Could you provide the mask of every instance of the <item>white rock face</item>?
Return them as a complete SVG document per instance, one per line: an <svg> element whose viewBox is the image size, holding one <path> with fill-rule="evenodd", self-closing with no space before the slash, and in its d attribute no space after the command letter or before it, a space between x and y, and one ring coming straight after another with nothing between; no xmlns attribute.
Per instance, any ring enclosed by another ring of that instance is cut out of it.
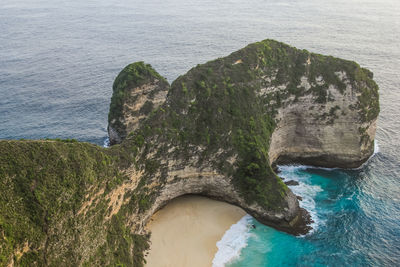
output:
<svg viewBox="0 0 400 267"><path fill-rule="evenodd" d="M109 139L111 144L121 143L121 142L129 133L134 131L140 127L140 123L148 116L151 111L159 107L165 102L168 90L165 82L161 82L156 79L151 82L142 85L138 87L131 88L127 93L128 94L124 99L125 101L122 108L122 115L109 123L108 128ZM115 124L117 119L124 127L123 129L119 128L117 131Z"/></svg>
<svg viewBox="0 0 400 267"><path fill-rule="evenodd" d="M328 93L329 100L325 103L317 103L317 97L310 93L300 96L296 102L290 99L284 101L276 116L277 125L272 135L269 153L270 163L299 163L316 166L333 167L354 168L360 166L373 152L373 141L375 137L376 125L376 119L372 121L363 123L360 114L360 109L354 106L360 93L347 82L343 94L334 86L329 84ZM312 85L302 76L301 85L306 88L310 89ZM363 128L368 136L368 140L363 140L359 128ZM337 75L346 82L345 72L341 72ZM324 84L323 78L319 76L315 84Z"/></svg>
<svg viewBox="0 0 400 267"><path fill-rule="evenodd" d="M307 218L307 214L299 212L299 205L296 197L290 190L284 200L287 206L283 209L278 211L268 210L255 203L250 206L233 186L232 178L221 174L216 170L211 167L205 166L199 166L195 167L196 163L195 159L188 161L182 161L171 158L167 158L164 162L168 167L168 175L166 179L166 183L160 183L157 177L160 174L155 174L149 188L161 187L158 195L150 209L143 214L136 214L134 219L136 226L136 230L140 233L144 232L144 227L154 213L167 204L171 200L180 196L188 194L194 194L203 195L215 199L224 201L241 207L247 212L264 224L269 225L278 229L297 234L302 231L308 231L301 228L305 226L303 220ZM133 171L132 183L142 178L137 176L137 173ZM300 230L295 226L298 222Z"/></svg>

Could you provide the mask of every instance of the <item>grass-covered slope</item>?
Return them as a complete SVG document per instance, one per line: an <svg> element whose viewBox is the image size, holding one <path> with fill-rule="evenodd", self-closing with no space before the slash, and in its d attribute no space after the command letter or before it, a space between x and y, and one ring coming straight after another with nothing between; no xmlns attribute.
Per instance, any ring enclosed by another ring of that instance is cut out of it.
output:
<svg viewBox="0 0 400 267"><path fill-rule="evenodd" d="M122 210L110 220L106 220L108 204L106 195L128 178L118 170L118 154L91 144L72 141L48 141L0 141L0 267L12 263L18 266L77 266L87 262L100 266L120 263L126 266L141 266L143 258L142 251L148 247L147 237L134 234L132 229L127 229ZM88 201L92 202L85 213L80 210ZM102 194L97 194L99 189Z"/></svg>

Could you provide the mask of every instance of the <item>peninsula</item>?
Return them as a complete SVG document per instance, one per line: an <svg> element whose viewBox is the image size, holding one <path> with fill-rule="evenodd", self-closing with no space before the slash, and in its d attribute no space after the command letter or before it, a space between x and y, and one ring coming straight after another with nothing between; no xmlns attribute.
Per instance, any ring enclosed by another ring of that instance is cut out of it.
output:
<svg viewBox="0 0 400 267"><path fill-rule="evenodd" d="M72 140L0 141L0 265L11 266L143 266L144 252L149 248L148 235L145 226L153 214L173 199L186 194L196 194L227 202L241 208L262 223L292 234L305 234L310 229L308 212L299 207L297 198L274 171L277 164L304 164L328 167L352 168L360 166L373 152L377 117L379 112L378 87L371 72L354 62L312 53L272 40L265 40L250 45L227 56L197 66L175 80L171 85L147 63L139 62L127 65L115 79L110 107L108 129L111 147L105 148Z"/></svg>

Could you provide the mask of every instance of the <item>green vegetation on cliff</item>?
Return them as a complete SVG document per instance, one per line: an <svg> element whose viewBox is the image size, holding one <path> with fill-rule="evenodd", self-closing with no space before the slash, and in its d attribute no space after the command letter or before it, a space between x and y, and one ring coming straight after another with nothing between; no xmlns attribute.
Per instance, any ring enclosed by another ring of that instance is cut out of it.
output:
<svg viewBox="0 0 400 267"><path fill-rule="evenodd" d="M22 266L142 266L144 262L143 252L149 248L148 237L142 226L154 210L154 204L167 185L186 180L178 175L187 167L199 170L197 179L202 179L201 170L225 176L240 199L236 202L249 208L256 207L268 214L282 214L288 210L287 196L295 198L270 166L269 155L271 136L279 122L277 118L278 111L308 96L313 104L323 106L332 101L331 90L345 95L347 86L353 86L355 96L353 109L358 111L361 123L375 120L379 112L378 87L372 79L372 73L353 62L311 53L271 40L265 40L248 46L228 56L199 65L175 80L171 86L149 65L139 62L131 64L124 68L114 82L108 122L124 141L108 149L74 140L0 141L0 262L2 266L11 263ZM125 119L137 115L125 106L135 106L138 97L133 90L139 91L144 87L150 88L146 94L169 90L166 102L158 107L150 101L142 101L139 111L142 120L138 128L130 129ZM340 106L326 106L327 112L321 114L321 120L328 119L330 126L340 113ZM367 136L367 128L359 127L358 134ZM292 227L289 221L282 221L287 227ZM233 197L225 201L236 201Z"/></svg>
<svg viewBox="0 0 400 267"><path fill-rule="evenodd" d="M128 93L128 89L142 86L144 83L154 82L156 79L166 84L168 84L166 80L153 69L150 65L143 62L137 62L128 65L122 70L116 78L113 85L113 92L111 100L109 113L108 118L109 125L111 126L119 132L125 132L125 128L122 122L124 114L123 113L123 106L126 100L130 99Z"/></svg>
<svg viewBox="0 0 400 267"><path fill-rule="evenodd" d="M239 191L249 204L255 202L269 209L280 209L287 188L271 169L268 157L270 138L276 123L274 116L279 108L292 97L295 103L300 97L309 94L314 94L316 103L327 103L330 99L329 87L332 86L343 94L347 82L361 89L360 105L365 105L370 117L360 116L368 121L376 117L379 111L377 87L366 70L354 62L308 52L271 40L265 40L248 46L226 57L198 65L186 74L177 78L172 84L169 93L168 104L152 112L143 128L132 135L144 136L148 145L153 143L166 144L164 149L159 149L156 159L160 160L166 156L168 145L172 144L178 148L174 152L178 158L188 159L194 156L199 157L199 164L221 149L225 152L211 163L223 174L233 177L233 181ZM270 86L277 87L283 86L284 90L276 90L271 94L261 98L257 95L262 89ZM227 164L227 158L237 154L238 158L234 165ZM307 89L301 85L304 78L312 85ZM343 71L347 77L342 79L340 75ZM365 87L358 83L369 83ZM364 101L369 95L374 97ZM337 118L334 113L331 117Z"/></svg>
<svg viewBox="0 0 400 267"><path fill-rule="evenodd" d="M169 99L170 106L158 111L157 115L147 121L151 129L161 129L157 143L174 143L178 149L175 153L187 159L199 153L199 161L207 161L209 157L222 149L224 153L212 163L219 171L232 178L237 189L249 204L256 202L263 207L273 210L282 208L282 204L287 188L275 174L272 170L268 162L269 139L273 131L275 123L267 108L256 94L261 85L258 81L263 73L256 67L259 56L259 49L258 45L252 45L225 58L212 61L194 68L185 75L178 78L171 86ZM227 159L235 154L239 156L237 162L233 165L227 163ZM201 152L191 151L192 146L201 148ZM233 64L239 59L243 63ZM276 58L274 62L279 62Z"/></svg>
<svg viewBox="0 0 400 267"><path fill-rule="evenodd" d="M121 221L113 218L110 223L105 223L103 219L107 213L107 207L104 197L93 210L98 214L84 218L78 214L83 204L99 188L105 188L104 196L127 178L119 170L117 154L110 150L105 150L92 144L61 140L59 141L0 141L0 218L0 265L5 266L9 263L11 254L15 264L22 266L69 265L78 265L81 261L78 250L85 238L91 235L102 235L101 231L108 228L108 236L104 245L111 247L117 244L116 251L135 249L135 257L129 260L122 254L101 255L102 262L107 262L112 265L116 262L120 262L130 266L141 266L143 249L148 247L147 238L137 235L126 230L124 234L115 233L121 227Z"/></svg>

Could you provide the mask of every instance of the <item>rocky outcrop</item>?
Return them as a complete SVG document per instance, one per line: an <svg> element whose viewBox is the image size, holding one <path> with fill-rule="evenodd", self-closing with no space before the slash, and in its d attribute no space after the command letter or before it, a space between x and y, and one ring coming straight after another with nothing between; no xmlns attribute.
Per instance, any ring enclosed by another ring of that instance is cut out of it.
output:
<svg viewBox="0 0 400 267"><path fill-rule="evenodd" d="M199 194L231 203L241 207L262 223L293 234L307 234L309 217L306 211L300 208L298 199L276 174L273 167L278 163L298 163L331 167L357 167L372 154L376 121L379 112L378 87L372 79L372 73L353 62L311 53L271 40L266 40L248 46L228 56L197 66L170 84L150 66L140 62L129 65L115 79L110 107L108 131L112 146L108 149L69 140L61 141L0 141L0 190L5 193L0 196L0 265L13 264L20 265L103 266L119 264L130 266L141 266L143 262L143 251L149 247L144 227L152 215L172 199L185 194Z"/></svg>
<svg viewBox="0 0 400 267"><path fill-rule="evenodd" d="M333 74L337 76L337 81L343 84L342 90L336 84L327 84L322 75L311 81L306 76L302 76L300 86L312 90L317 86L326 85L326 101L318 101L318 95L312 94L307 94L300 96L294 101L290 98L282 101L282 105L277 111L275 118L277 124L272 136L269 157L271 163L290 164L296 163L316 166L348 168L355 168L359 166L369 158L373 152L375 135L378 97L375 84L369 85L349 79L345 71L338 71ZM373 116L366 118L360 101L364 92L375 92L370 97L371 106L367 109L377 109L369 112L374 112ZM264 93L269 94L286 89L272 86Z"/></svg>
<svg viewBox="0 0 400 267"><path fill-rule="evenodd" d="M261 222L291 233L305 233L307 218L299 207L297 199L270 168L278 163L298 163L318 166L351 168L360 166L372 154L377 115L379 111L378 88L372 79L372 73L353 62L311 53L269 40L249 46L224 58L199 65L173 82L165 104L152 111L152 115L145 123L146 131L128 125L124 128L134 136L143 136L148 149L144 159L158 162L158 173L145 179L151 181L153 187L159 187L151 210L146 218L171 199L184 194L200 194L226 201L241 207ZM132 92L137 92L138 88L131 87Z"/></svg>
<svg viewBox="0 0 400 267"><path fill-rule="evenodd" d="M257 218L260 222L286 232L294 234L306 234L310 228L306 225L309 221L309 217L306 211L299 208L298 202L295 195L289 190L281 201L286 206L280 206L281 209L270 210L256 203L249 204L232 183L231 177L225 176L211 168L203 168L187 167L187 163L173 165L169 171L166 180L164 184L154 181L150 184L152 188L161 187L157 192L157 196L149 209L141 217L140 223L137 229L139 233L143 233L144 227L153 214L158 210L167 204L171 200L177 197L188 194L196 194L227 202L241 207L247 212ZM278 202L277 206L282 204Z"/></svg>
<svg viewBox="0 0 400 267"><path fill-rule="evenodd" d="M128 133L133 131L139 128L142 121L143 122L152 110L159 107L165 101L169 86L168 82L161 76L156 73L149 65L145 65L143 62L127 65L120 73L115 80L113 87L113 94L110 106L108 130L110 145L119 143L126 137Z"/></svg>

